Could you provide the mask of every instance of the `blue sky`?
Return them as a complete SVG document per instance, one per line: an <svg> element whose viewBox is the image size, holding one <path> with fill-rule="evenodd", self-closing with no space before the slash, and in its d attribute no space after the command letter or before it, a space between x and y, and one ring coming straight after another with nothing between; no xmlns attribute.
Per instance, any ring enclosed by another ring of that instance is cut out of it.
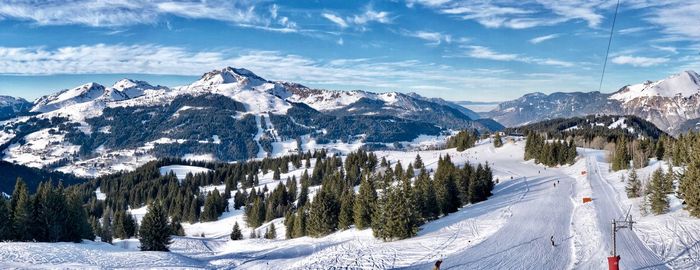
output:
<svg viewBox="0 0 700 270"><path fill-rule="evenodd" d="M615 5L615 1L541 0L456 1L450 0L341 1L163 1L117 0L111 1L41 1L37 4L26 1L3 1L0 5L0 94L32 99L62 89L93 81L107 85L125 77L171 86L186 84L198 78L202 73L227 66L247 68L267 79L293 81L320 88L416 92L423 95L453 100L498 101L516 98L528 92L583 91L597 90ZM660 79L689 68L700 72L700 2L676 1L621 0L603 91L612 92L627 84Z"/></svg>

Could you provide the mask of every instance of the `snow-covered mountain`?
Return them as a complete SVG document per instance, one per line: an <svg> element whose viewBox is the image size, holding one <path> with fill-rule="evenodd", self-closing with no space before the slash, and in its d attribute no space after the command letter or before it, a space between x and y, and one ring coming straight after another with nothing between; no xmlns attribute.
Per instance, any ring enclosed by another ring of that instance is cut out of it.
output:
<svg viewBox="0 0 700 270"><path fill-rule="evenodd" d="M89 102L98 99L104 99L119 100L127 98L117 91L107 91L104 86L97 83L91 82L72 89L66 89L53 94L44 96L36 100L32 109L30 110L33 112L47 112L81 103Z"/></svg>
<svg viewBox="0 0 700 270"><path fill-rule="evenodd" d="M133 80L126 78L116 82L111 89L118 92L122 93L129 98L138 97L144 95L150 91L164 91L169 89L163 86L153 86L146 82L145 81Z"/></svg>
<svg viewBox="0 0 700 270"><path fill-rule="evenodd" d="M689 129L688 127L693 125L685 122L697 122L700 117L700 76L693 71L685 71L661 80L653 82L649 81L639 84L625 86L611 94L596 92L554 93L548 95L540 93L527 94L515 100L501 103L495 110L481 114L490 117L507 126L512 127L554 118L565 117L583 116L593 114L624 115L635 115L653 123L662 130L675 135Z"/></svg>
<svg viewBox="0 0 700 270"><path fill-rule="evenodd" d="M191 84L172 88L151 85L146 82L124 79L108 87L93 82L36 99L31 110L33 117L11 119L0 126L0 148L4 160L34 167L52 168L81 175L97 175L133 168L155 158L169 156L203 159L215 159L227 161L283 155L289 152L322 148L333 148L344 151L364 146L374 148L423 147L426 141L434 141L454 130L467 128L484 131L500 129L501 125L487 119L472 120L473 112L446 101L397 92L377 93L362 91L338 91L309 88L296 83L269 81L246 69L227 67L206 73Z"/></svg>
<svg viewBox="0 0 700 270"><path fill-rule="evenodd" d="M18 115L27 112L31 108L32 104L24 99L20 98L17 98L9 96L4 96L0 95L0 120L14 117Z"/></svg>
<svg viewBox="0 0 700 270"><path fill-rule="evenodd" d="M680 97L687 98L700 93L700 76L693 71L684 71L684 72L670 76L669 78L654 82L649 81L639 84L626 86L613 94L610 99L618 100L624 103L639 99L654 97L673 98L678 96Z"/></svg>

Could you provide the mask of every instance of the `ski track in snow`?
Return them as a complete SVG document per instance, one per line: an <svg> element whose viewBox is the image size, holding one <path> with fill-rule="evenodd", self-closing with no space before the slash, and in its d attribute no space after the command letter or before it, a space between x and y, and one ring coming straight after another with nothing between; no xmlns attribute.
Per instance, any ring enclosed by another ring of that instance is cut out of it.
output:
<svg viewBox="0 0 700 270"><path fill-rule="evenodd" d="M593 201L597 213L599 230L603 235L603 239L604 247L608 254L612 247L611 225L612 219L621 219L625 216L627 209L622 209L620 205L620 194L614 191L612 185L600 173L601 169L607 169L607 167L601 168L598 163L599 155L585 153L588 170L588 178L590 182L594 196ZM620 269L668 269L662 259L645 245L634 232L627 229L620 229L617 233L617 254L621 256L620 265Z"/></svg>

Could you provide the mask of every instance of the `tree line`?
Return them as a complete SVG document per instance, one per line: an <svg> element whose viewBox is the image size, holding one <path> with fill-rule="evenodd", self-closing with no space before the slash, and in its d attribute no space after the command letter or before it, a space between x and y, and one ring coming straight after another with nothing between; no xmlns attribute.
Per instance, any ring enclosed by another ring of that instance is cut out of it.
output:
<svg viewBox="0 0 700 270"><path fill-rule="evenodd" d="M337 167L330 171L324 172L320 188L312 201L303 200L301 195L296 205L286 213L284 222L287 229L287 237L292 238L304 236L319 237L354 226L358 229L371 228L376 237L387 241L412 237L417 233L420 225L426 222L455 212L464 205L485 200L490 196L494 185L491 169L488 164L473 166L466 164L461 168L452 163L450 157L447 155L439 158L437 169L432 178L419 157L405 169L399 161L392 167L390 163L382 162L377 170L357 164L368 169L362 171L358 194L354 190L354 186L350 180L343 177L342 167ZM302 179L302 194L308 184Z"/></svg>
<svg viewBox="0 0 700 270"><path fill-rule="evenodd" d="M530 160L534 159L536 163L540 163L550 167L568 164L573 164L577 155L576 146L572 139L567 142L559 140L554 140L553 142L549 142L541 135L534 132L527 133L526 143L524 151L524 160Z"/></svg>

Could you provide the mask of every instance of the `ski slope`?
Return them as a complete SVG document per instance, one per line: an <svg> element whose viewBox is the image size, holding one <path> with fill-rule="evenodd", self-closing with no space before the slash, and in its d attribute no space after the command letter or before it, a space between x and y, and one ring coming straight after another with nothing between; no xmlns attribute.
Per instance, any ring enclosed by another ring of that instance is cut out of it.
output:
<svg viewBox="0 0 700 270"><path fill-rule="evenodd" d="M278 239L247 239L252 229L246 226L242 209L225 212L218 221L183 225L187 236L174 238L170 253L142 253L137 251L138 240L115 240L115 246L92 242L82 244L0 243L0 264L18 268L136 268L241 269L431 269L436 260L443 259L442 269L606 269L610 244L610 219L620 217L627 209L628 201L615 182L616 173L607 173L607 164L602 162L605 152L579 149L580 156L574 165L557 168L547 168L522 159L524 141L507 142L502 148L495 148L488 139L461 153L453 149L429 151L379 151L375 153L395 164L398 160L405 166L420 154L428 170L436 170L438 157L449 154L454 164L489 162L498 181L492 196L486 201L463 207L457 212L423 225L415 238L389 242L374 239L371 230L350 229L319 238L304 237L286 240L283 219L276 219L256 229L259 235L274 222ZM695 258L699 251L691 241L700 237L694 230L700 227L700 222L692 218L679 219L689 232L673 231L675 235L659 234L654 228L674 225L668 221L676 218L670 214L640 219L641 230L619 232L618 253L622 256L621 269L667 269L669 265L676 269L696 269L700 266ZM232 242L228 237L234 222L238 222L246 239ZM272 172L260 175L260 186L274 187L281 181L272 179ZM299 168L282 175L282 179L292 175L299 177L305 169ZM593 197L593 203L581 203L581 197ZM224 186L211 186L200 189L205 192ZM132 210L144 214L146 208ZM582 170L590 171L587 175L580 175ZM549 244L552 235L556 245ZM312 198L316 189L309 191Z"/></svg>
<svg viewBox="0 0 700 270"><path fill-rule="evenodd" d="M601 174L601 170L607 170L607 166L602 168L599 164L599 159L603 157L602 152L598 151L584 151L588 169L588 175L595 197L593 198L597 214L599 227L603 234L603 238L605 245L605 250L612 251L612 220L615 219L619 220L624 219L628 209L622 209L620 202L621 200L619 193L615 192L613 188ZM668 269L662 259L645 245L633 231L624 228L618 230L616 237L617 254L622 257L619 265L621 269Z"/></svg>

